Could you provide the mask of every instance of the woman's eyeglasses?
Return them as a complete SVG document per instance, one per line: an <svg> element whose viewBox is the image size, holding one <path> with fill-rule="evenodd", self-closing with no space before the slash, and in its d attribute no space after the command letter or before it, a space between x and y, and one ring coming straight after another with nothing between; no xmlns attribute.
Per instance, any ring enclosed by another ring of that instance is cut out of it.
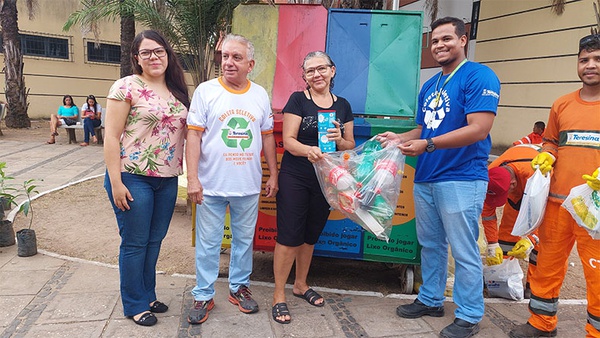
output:
<svg viewBox="0 0 600 338"><path fill-rule="evenodd" d="M141 50L138 51L138 55L141 59L145 60L151 58L152 54L156 55L156 57L161 58L165 57L167 53L165 49L165 48L160 47L152 50L145 49Z"/></svg>
<svg viewBox="0 0 600 338"><path fill-rule="evenodd" d="M315 71L322 75L325 74L330 66L328 65L322 65L315 68L310 68L306 69L304 73L306 78L311 78L315 75Z"/></svg>

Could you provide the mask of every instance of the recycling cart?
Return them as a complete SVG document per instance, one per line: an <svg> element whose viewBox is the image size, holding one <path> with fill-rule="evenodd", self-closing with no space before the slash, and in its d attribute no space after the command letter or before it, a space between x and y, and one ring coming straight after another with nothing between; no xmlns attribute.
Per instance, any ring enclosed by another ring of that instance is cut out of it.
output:
<svg viewBox="0 0 600 338"><path fill-rule="evenodd" d="M319 5L299 5L293 4L269 5L239 5L234 12L232 32L246 36L254 43L256 64L250 76L253 81L263 86L271 96L275 120L275 134L278 162L284 153L281 135L282 116L281 111L292 92L305 89L301 66L304 56L311 51L324 50L332 57L336 66L334 93L349 100L355 115L355 137L357 145L384 131L405 132L416 127L414 120L419 84L423 12L327 9ZM403 293L412 293L414 276L413 267L420 263L420 248L416 235L413 199L412 195L416 158L406 157L400 195L392 222L393 227L388 242L380 240L334 209L315 247L314 255L319 256L402 264L401 275ZM273 251L276 238L276 199L262 196L259 205L259 211L253 250ZM230 247L231 237L227 222L222 248ZM263 156L263 186L270 173Z"/></svg>

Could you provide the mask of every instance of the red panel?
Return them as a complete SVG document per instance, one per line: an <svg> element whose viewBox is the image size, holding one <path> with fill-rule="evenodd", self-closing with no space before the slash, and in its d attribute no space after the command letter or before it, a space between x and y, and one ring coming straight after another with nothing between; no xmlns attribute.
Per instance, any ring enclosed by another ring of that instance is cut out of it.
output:
<svg viewBox="0 0 600 338"><path fill-rule="evenodd" d="M320 5L279 5L279 16L277 50L277 57L272 96L272 110L279 113L286 103L291 93L305 88L305 83L302 77L301 63L308 52L319 50L324 51L325 49L327 18L327 9Z"/></svg>

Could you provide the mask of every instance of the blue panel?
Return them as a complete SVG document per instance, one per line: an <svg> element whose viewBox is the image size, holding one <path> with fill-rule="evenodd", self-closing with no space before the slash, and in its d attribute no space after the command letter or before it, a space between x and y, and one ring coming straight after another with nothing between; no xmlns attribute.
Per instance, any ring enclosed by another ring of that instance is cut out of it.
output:
<svg viewBox="0 0 600 338"><path fill-rule="evenodd" d="M364 114L367 91L371 37L371 13L357 12L346 10L330 9L329 13L326 51L336 64L336 74L333 92L349 101L355 114Z"/></svg>
<svg viewBox="0 0 600 338"><path fill-rule="evenodd" d="M362 256L362 244L364 231L361 226L347 219L341 220L328 220L324 229L318 241L315 245L315 255L330 257L338 257L360 259Z"/></svg>

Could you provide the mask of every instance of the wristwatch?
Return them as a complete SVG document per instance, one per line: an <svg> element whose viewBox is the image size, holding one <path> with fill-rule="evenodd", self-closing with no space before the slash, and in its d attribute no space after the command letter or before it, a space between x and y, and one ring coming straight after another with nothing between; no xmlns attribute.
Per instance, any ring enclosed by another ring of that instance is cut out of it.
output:
<svg viewBox="0 0 600 338"><path fill-rule="evenodd" d="M427 141L427 145L425 151L428 153L430 153L437 149L431 138L427 138L426 141Z"/></svg>

